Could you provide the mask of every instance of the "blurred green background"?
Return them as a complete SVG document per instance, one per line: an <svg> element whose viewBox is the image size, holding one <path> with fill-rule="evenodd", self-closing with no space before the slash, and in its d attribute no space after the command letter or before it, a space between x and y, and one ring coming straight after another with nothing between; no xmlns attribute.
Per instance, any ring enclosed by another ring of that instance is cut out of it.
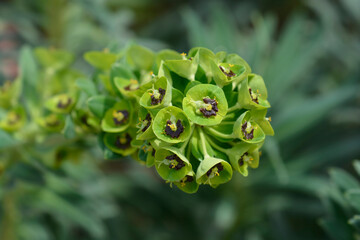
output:
<svg viewBox="0 0 360 240"><path fill-rule="evenodd" d="M113 44L124 46L133 40L156 51L166 48L184 52L195 46L207 47L214 51L225 51L237 53L248 61L254 72L263 76L269 92L270 112L276 136L268 138L263 148L259 169L252 170L247 178L235 174L233 180L215 189L203 188L193 195L188 195L175 188L171 188L158 177L154 169L146 169L130 159L104 160L94 141L83 144L88 153L78 155L73 154L57 169L47 169L36 161L15 163L0 177L0 240L53 240L132 239L239 239L250 240L273 239L360 239L360 189L358 181L360 174L360 163L353 161L360 157L360 0L273 0L213 1L167 0L6 0L0 2L0 83L14 79L18 73L18 59L20 48L24 45L62 48L76 53L76 67L89 74L91 68L83 61L82 54L89 50L100 50ZM77 150L63 145L69 153Z"/></svg>

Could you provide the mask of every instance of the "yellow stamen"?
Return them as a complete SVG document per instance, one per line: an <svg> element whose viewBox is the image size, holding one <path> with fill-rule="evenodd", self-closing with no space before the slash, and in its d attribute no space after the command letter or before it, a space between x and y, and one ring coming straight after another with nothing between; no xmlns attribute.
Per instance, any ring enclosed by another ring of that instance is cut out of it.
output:
<svg viewBox="0 0 360 240"><path fill-rule="evenodd" d="M229 64L229 67L234 67L234 64Z"/></svg>
<svg viewBox="0 0 360 240"><path fill-rule="evenodd" d="M185 57L187 54L183 52L183 53L180 54L180 55Z"/></svg>
<svg viewBox="0 0 360 240"><path fill-rule="evenodd" d="M124 137L122 137L121 139L120 137L120 142L121 144L125 144L127 141L128 140Z"/></svg>
<svg viewBox="0 0 360 240"><path fill-rule="evenodd" d="M171 124L167 124L171 129L172 131L176 131L177 129L176 125L173 123Z"/></svg>
<svg viewBox="0 0 360 240"><path fill-rule="evenodd" d="M270 123L272 121L271 117L268 117L267 119Z"/></svg>
<svg viewBox="0 0 360 240"><path fill-rule="evenodd" d="M134 79L130 79L130 84L132 84L137 85L138 83L138 81Z"/></svg>
<svg viewBox="0 0 360 240"><path fill-rule="evenodd" d="M121 112L117 112L115 109L113 112L113 117L117 119L119 121L123 120L124 118L124 114Z"/></svg>
<svg viewBox="0 0 360 240"><path fill-rule="evenodd" d="M221 175L216 171L215 174L217 176Z"/></svg>
<svg viewBox="0 0 360 240"><path fill-rule="evenodd" d="M9 122L13 122L17 121L19 116L14 112L10 112L7 116Z"/></svg>

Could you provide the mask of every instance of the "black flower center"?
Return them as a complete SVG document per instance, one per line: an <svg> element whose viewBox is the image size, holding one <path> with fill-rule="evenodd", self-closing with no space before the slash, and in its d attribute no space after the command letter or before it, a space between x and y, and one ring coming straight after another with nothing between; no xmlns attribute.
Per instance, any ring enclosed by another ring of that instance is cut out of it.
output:
<svg viewBox="0 0 360 240"><path fill-rule="evenodd" d="M68 97L69 98L59 100L58 105L57 103L57 108L64 109L66 108L72 103L72 99Z"/></svg>
<svg viewBox="0 0 360 240"><path fill-rule="evenodd" d="M252 101L258 104L259 104L258 97L258 95L251 91L253 90L250 88L249 89L249 93L251 97Z"/></svg>
<svg viewBox="0 0 360 240"><path fill-rule="evenodd" d="M177 170L179 170L185 166L185 162L180 159L176 154L172 154L174 155L170 155L166 157L166 159L171 161L170 165L169 163L169 168Z"/></svg>
<svg viewBox="0 0 360 240"><path fill-rule="evenodd" d="M222 164L220 163L217 164L207 171L206 174L209 177L214 171L215 173L215 175L219 175L220 172L224 170L222 169L224 169Z"/></svg>
<svg viewBox="0 0 360 240"><path fill-rule="evenodd" d="M165 89L159 88L158 90L154 90L154 91L151 95L151 105L156 105L161 103L165 94L166 90Z"/></svg>
<svg viewBox="0 0 360 240"><path fill-rule="evenodd" d="M192 176L186 176L186 180L183 182L193 182L194 181L194 177Z"/></svg>
<svg viewBox="0 0 360 240"><path fill-rule="evenodd" d="M128 120L129 116L129 112L126 110L117 110L119 111L114 110L113 113L113 120L115 125L118 125L123 124Z"/></svg>
<svg viewBox="0 0 360 240"><path fill-rule="evenodd" d="M165 134L171 137L172 138L178 138L183 131L184 131L184 128L182 124L180 119L178 119L176 123L176 125L169 120L167 122L165 129Z"/></svg>
<svg viewBox="0 0 360 240"><path fill-rule="evenodd" d="M208 118L212 116L216 116L218 111L217 102L215 99L205 98L203 98L203 102L208 105L206 106L208 107L204 107L199 109L201 113L202 113L204 117Z"/></svg>
<svg viewBox="0 0 360 240"><path fill-rule="evenodd" d="M245 121L243 125L241 127L242 132L246 140L247 140L251 139L250 140L254 138L254 129L252 126L250 131L249 132L248 125L248 121Z"/></svg>
<svg viewBox="0 0 360 240"><path fill-rule="evenodd" d="M130 135L128 134L124 135L126 136L122 135L124 136L117 136L115 142L115 146L120 149L126 149L130 147L130 143L132 139Z"/></svg>
<svg viewBox="0 0 360 240"><path fill-rule="evenodd" d="M143 123L147 123L146 124L141 130L143 132L144 132L150 127L152 118L151 119L151 115L148 113L143 121Z"/></svg>
<svg viewBox="0 0 360 240"><path fill-rule="evenodd" d="M239 165L242 166L244 165L244 157L249 155L248 154L246 151L240 158L239 161Z"/></svg>
<svg viewBox="0 0 360 240"><path fill-rule="evenodd" d="M235 77L236 75L230 68L229 71L226 71L224 67L220 66L219 65L220 70L228 77Z"/></svg>

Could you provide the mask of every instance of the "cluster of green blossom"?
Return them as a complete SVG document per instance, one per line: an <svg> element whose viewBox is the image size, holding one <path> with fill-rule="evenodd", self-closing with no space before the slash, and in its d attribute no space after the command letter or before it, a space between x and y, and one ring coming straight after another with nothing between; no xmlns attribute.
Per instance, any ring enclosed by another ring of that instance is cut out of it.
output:
<svg viewBox="0 0 360 240"><path fill-rule="evenodd" d="M48 97L43 106L47 115L37 120L38 125L52 132L63 132L70 136L68 124L99 135L100 144L104 151L105 158L115 158L123 156L131 156L148 167L154 166L159 175L166 181L174 184L183 191L189 193L195 193L202 183L215 187L231 180L234 169L243 175L248 176L248 167L257 168L259 163L259 149L264 142L265 136L274 134L266 114L270 105L267 99L267 91L262 77L252 73L250 67L239 55L222 52L214 53L206 48L192 48L188 54L165 50L155 53L148 49L137 45L132 45L121 51L93 51L85 54L85 60L96 69L89 80L77 75L77 80L64 87L54 86L59 91L49 91L53 95ZM18 129L24 123L25 115L22 108L16 108L1 122L0 127L7 130ZM58 58L52 49L47 52L49 60ZM76 127L73 134L80 134Z"/></svg>

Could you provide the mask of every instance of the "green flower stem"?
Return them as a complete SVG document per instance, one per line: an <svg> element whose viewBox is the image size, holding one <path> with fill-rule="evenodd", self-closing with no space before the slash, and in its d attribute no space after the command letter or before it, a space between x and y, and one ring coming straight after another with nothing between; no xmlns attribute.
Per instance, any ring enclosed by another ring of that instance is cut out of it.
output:
<svg viewBox="0 0 360 240"><path fill-rule="evenodd" d="M242 108L239 102L238 101L235 105L229 108L228 109L227 114L240 109Z"/></svg>
<svg viewBox="0 0 360 240"><path fill-rule="evenodd" d="M230 113L232 114L227 114L223 119L223 121L227 119L231 119L235 117L237 115L234 113Z"/></svg>
<svg viewBox="0 0 360 240"><path fill-rule="evenodd" d="M207 140L210 144L211 146L224 153L227 154L229 153L229 149L226 149L221 147L215 143L214 144L213 140L210 139L212 138L207 138Z"/></svg>
<svg viewBox="0 0 360 240"><path fill-rule="evenodd" d="M213 128L209 127L205 129L207 130L206 131L211 134L220 138L227 139L231 139L236 138L232 135L234 134L225 134L218 131Z"/></svg>
<svg viewBox="0 0 360 240"><path fill-rule="evenodd" d="M188 139L184 142L183 143L179 149L179 150L183 155L184 153L184 151L190 140L193 134L195 127L196 126L192 126L191 133L189 135Z"/></svg>
<svg viewBox="0 0 360 240"><path fill-rule="evenodd" d="M201 145L200 146L202 150L204 155L204 159L208 157L210 157L210 156L207 151L206 148L206 141L204 133L201 129L198 129L198 131L200 138Z"/></svg>

